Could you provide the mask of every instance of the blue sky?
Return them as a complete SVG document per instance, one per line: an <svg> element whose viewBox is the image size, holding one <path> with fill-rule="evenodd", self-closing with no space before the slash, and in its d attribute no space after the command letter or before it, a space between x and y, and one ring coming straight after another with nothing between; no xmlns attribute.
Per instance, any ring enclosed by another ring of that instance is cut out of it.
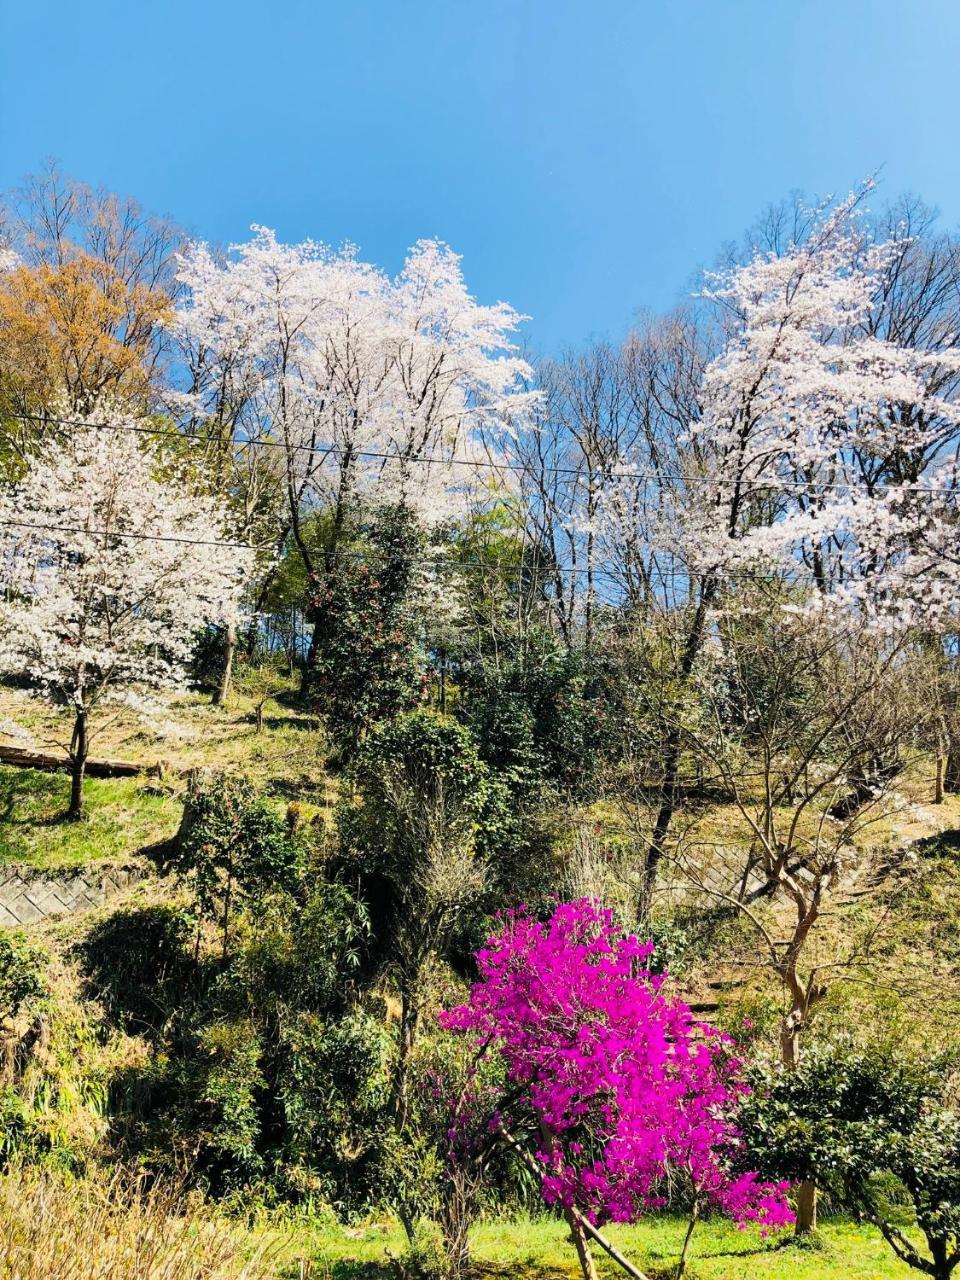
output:
<svg viewBox="0 0 960 1280"><path fill-rule="evenodd" d="M275 227L283 238L352 239L369 259L395 271L407 245L420 236L440 236L463 254L468 283L482 301L505 299L534 317L527 329L533 350L551 351L594 335L618 336L638 308L665 309L689 289L693 271L745 228L768 202L798 187L816 193L843 191L880 168L883 196L913 190L941 209L945 225L960 226L960 190L954 100L960 58L960 7L955 0L583 0L187 0L48 0L43 4L9 1L0 20L0 186L9 187L51 155L72 175L131 194L207 239L241 239L252 221Z"/></svg>

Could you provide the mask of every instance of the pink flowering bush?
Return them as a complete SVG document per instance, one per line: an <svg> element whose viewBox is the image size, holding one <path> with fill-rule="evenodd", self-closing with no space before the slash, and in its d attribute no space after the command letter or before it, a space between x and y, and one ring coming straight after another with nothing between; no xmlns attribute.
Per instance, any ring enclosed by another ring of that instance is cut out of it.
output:
<svg viewBox="0 0 960 1280"><path fill-rule="evenodd" d="M670 1180L683 1179L697 1206L718 1208L742 1225L755 1222L765 1234L794 1220L786 1201L787 1183L762 1183L755 1173L737 1171L743 1150L732 1115L746 1089L730 1039L695 1019L684 1002L667 995L663 977L649 971L652 946L624 933L595 901L587 899L559 905L545 924L520 911L503 916L500 930L476 955L481 976L466 1003L441 1015L443 1026L475 1035L480 1045L500 1053L506 1068L508 1092L521 1101L513 1116L497 1115L492 1123L513 1126L525 1114L535 1125L544 1199L565 1209L574 1208L594 1223L634 1221L647 1208L664 1205Z"/></svg>

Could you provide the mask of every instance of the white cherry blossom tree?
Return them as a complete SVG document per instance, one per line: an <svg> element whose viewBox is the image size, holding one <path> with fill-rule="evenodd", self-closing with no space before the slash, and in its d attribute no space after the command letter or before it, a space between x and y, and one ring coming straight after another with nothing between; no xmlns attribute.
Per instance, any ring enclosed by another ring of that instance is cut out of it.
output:
<svg viewBox="0 0 960 1280"><path fill-rule="evenodd" d="M873 319L878 300L889 288L904 248L897 238L879 244L870 242L858 220L858 196L852 196L819 219L807 240L780 253L757 254L750 263L713 278L707 294L726 308L735 322L725 350L708 368L703 384L703 413L693 429L712 459L687 531L695 550L694 567L709 572L754 565L811 582L813 603L853 607L892 627L937 623L957 611L958 561L956 550L960 405L942 393L960 370L958 334L937 334L930 346L879 333Z"/></svg>
<svg viewBox="0 0 960 1280"><path fill-rule="evenodd" d="M403 499L431 522L446 517L457 490L473 478L474 468L451 461L455 457L488 461L492 442L530 405L524 382L531 372L515 350L510 336L523 318L506 304L480 305L467 292L457 255L438 241L419 241L395 279L359 259L352 246L336 251L311 241L286 246L265 228L255 228L254 238L218 258L205 244L195 243L183 257L179 276L187 292L175 322L190 368L190 386L176 401L192 425L217 423L241 453L248 441L269 441L281 455L288 510L284 530L300 542L300 526L306 509L323 507L338 516L358 497L390 503ZM312 561L313 549L303 546L304 558Z"/></svg>
<svg viewBox="0 0 960 1280"><path fill-rule="evenodd" d="M467 510L470 499L490 481L473 463L499 460L499 444L530 407L529 368L516 352L511 336L523 318L506 304L480 305L467 291L458 256L438 241L416 243L395 279L360 259L352 245L337 251L312 241L286 246L268 229L254 228L254 238L221 256L195 242L182 257L180 279L186 294L174 320L189 372L189 385L172 401L189 429L215 434L243 487L267 470L283 494L282 516L272 532L278 550L293 539L310 580L331 571L356 504L407 504L428 529ZM324 512L320 546L308 517Z"/></svg>
<svg viewBox="0 0 960 1280"><path fill-rule="evenodd" d="M29 679L39 694L72 713L70 818L82 816L83 784L94 713L107 702L125 701L141 708L149 692L181 686L194 635L203 624L232 617L251 552L227 540L225 512L220 502L191 492L185 477L170 473L140 431L147 424L120 406L100 404L89 419L65 428L19 482L0 497L0 669ZM93 425L106 420L113 425L108 431Z"/></svg>
<svg viewBox="0 0 960 1280"><path fill-rule="evenodd" d="M821 619L836 614L902 633L905 628L956 629L960 602L960 558L957 547L960 413L953 390L960 361L957 332L931 331L924 340L875 323L903 259L904 245L896 236L879 244L861 222L861 191L809 218L802 241L764 252L709 278L706 295L719 309L723 345L702 373L696 405L685 428L689 446L679 460L686 470L664 494L660 516L641 531L646 540L672 554L674 579L688 582L687 628L678 645L678 678L689 681L710 633L711 618L741 576L767 575L789 589L794 605ZM664 744L662 795L647 852L641 910L645 910L675 810L683 733L677 725ZM621 508L608 510L616 538L627 539ZM620 465L626 474L646 459L626 456Z"/></svg>

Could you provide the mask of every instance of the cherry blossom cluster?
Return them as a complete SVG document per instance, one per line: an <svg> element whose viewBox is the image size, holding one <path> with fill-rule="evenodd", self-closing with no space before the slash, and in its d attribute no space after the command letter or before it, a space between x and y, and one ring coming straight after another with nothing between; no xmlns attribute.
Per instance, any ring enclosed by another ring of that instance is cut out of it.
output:
<svg viewBox="0 0 960 1280"><path fill-rule="evenodd" d="M498 458L496 443L526 411L533 397L524 389L532 371L517 354L510 336L523 318L506 304L479 305L466 289L458 256L441 242L418 241L396 279L360 259L352 245L336 251L314 241L284 245L266 228L254 228L254 238L218 258L204 243L194 243L183 256L179 272L186 296L176 315L175 329L189 356L190 388L175 398L179 410L199 421L230 421L239 440L268 438L285 448L290 484L303 500L321 506L361 496L385 503L404 501L431 525L462 509L464 494L478 490L476 462Z"/></svg>
<svg viewBox="0 0 960 1280"><path fill-rule="evenodd" d="M0 497L0 669L28 676L39 690L81 710L106 697L140 707L147 691L178 686L199 628L233 617L252 554L228 538L225 507L216 499L193 492L183 476L162 474L168 467L140 434L145 423L118 404L102 403L89 418L64 427L21 479ZM106 419L113 429L97 426Z"/></svg>
<svg viewBox="0 0 960 1280"><path fill-rule="evenodd" d="M699 1203L721 1209L741 1224L755 1222L766 1232L792 1221L784 1184L762 1183L754 1173L739 1171L740 1141L732 1114L745 1089L730 1039L695 1019L686 1004L668 994L664 977L650 972L651 945L625 933L593 899L560 904L545 924L520 910L501 918L499 931L477 955L480 976L466 1003L440 1016L445 1027L472 1034L502 1055L511 1087L519 1092L538 1129L543 1194L547 1202L576 1207L593 1221L633 1221L647 1208L663 1204L672 1179L682 1178Z"/></svg>
<svg viewBox="0 0 960 1280"><path fill-rule="evenodd" d="M859 223L857 195L822 214L808 238L780 253L757 254L750 262L711 279L707 293L733 318L725 349L705 371L702 415L690 432L710 461L685 517L685 541L697 570L722 573L746 567L797 576L810 585L811 607L857 608L881 622L910 626L957 616L960 560L957 554L960 407L941 394L945 374L960 369L957 335L940 335L930 347L878 337L870 317L903 243L868 244Z"/></svg>

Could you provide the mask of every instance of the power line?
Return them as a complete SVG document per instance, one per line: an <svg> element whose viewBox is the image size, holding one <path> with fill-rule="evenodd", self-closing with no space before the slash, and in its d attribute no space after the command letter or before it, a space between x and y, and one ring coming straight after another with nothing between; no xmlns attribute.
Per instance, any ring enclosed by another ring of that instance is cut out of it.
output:
<svg viewBox="0 0 960 1280"><path fill-rule="evenodd" d="M94 537L119 538L196 546L206 546L255 551L269 549L240 542L211 539L193 539L171 535L150 534L139 531L131 531L92 529L81 526L67 526L47 525L34 522L11 520L0 520L0 526L23 528L50 533L83 534Z"/></svg>
<svg viewBox="0 0 960 1280"><path fill-rule="evenodd" d="M92 529L76 526L56 526L22 521L0 520L0 526L19 527L48 533L85 534L96 537L108 537L276 553L276 545L258 545L220 539L196 539L131 531ZM282 442L269 440L238 442L245 445L338 454L415 463L437 463L525 471L523 465L462 458L419 455L406 459L396 452L349 450L327 445L286 445ZM200 433L115 423L93 423L80 419L67 419L35 414L15 414L15 418L94 430L109 430L179 439L194 439L209 443L210 438ZM524 574L537 573L546 579L566 575L572 578L598 578L624 585L630 571L615 572L596 566L579 566L558 563L516 566L515 574L517 582ZM704 581L736 576L737 580L768 584L777 578L776 574L760 575L742 571L734 575L717 570L669 569L657 566L644 573L650 581ZM411 562L436 568L483 569L501 573L510 567L495 562L416 557ZM804 583L820 585L813 574L790 572L780 578L792 585ZM616 472L616 478L659 479L658 473ZM578 476L576 469L544 467L545 471ZM340 550L336 553L339 558L366 559L364 555ZM707 477L677 477L671 477L706 484L716 483ZM939 489L915 487L916 492L942 493Z"/></svg>
<svg viewBox="0 0 960 1280"><path fill-rule="evenodd" d="M621 573L595 566L590 567L559 563L511 566L483 560L453 560L440 557L412 557L410 563L442 569L482 569L500 573L511 572L518 580L526 574L538 574L545 579L562 575L602 578L622 585L629 573ZM277 551L272 544L258 545L226 540L194 539L172 535L152 534L131 530L93 529L82 526L49 525L36 522L1 519L0 527L22 528L46 533L81 534L93 537L114 538L254 551ZM688 581L713 580L726 576L719 571L705 571L689 569L670 569L658 567L649 571L648 577L655 580L677 580ZM737 579L767 584L774 580L776 575L763 576L741 572ZM369 558L361 552L338 550L335 558L365 561ZM788 580L792 583L817 581L812 575L791 575Z"/></svg>
<svg viewBox="0 0 960 1280"><path fill-rule="evenodd" d="M243 448L274 448L289 453L304 453L416 464L455 466L528 474L532 468L525 464L445 455L417 454L406 458L400 452L349 448L321 442L314 444L291 443L266 438L234 440L230 442ZM771 491L794 490L805 493L826 490L848 491L851 486L846 482L785 480L769 481L689 475L678 472L623 470L608 471L609 478L649 481L675 481L688 485L731 487L744 484L755 490ZM208 444L217 442L203 432L137 425L60 418L49 415L19 413L10 415L17 420L94 430L108 430L181 440L193 440ZM545 474L566 476L576 480L582 477L581 468L539 464L534 469ZM893 485L898 492L947 496L954 493L941 487L914 485Z"/></svg>

